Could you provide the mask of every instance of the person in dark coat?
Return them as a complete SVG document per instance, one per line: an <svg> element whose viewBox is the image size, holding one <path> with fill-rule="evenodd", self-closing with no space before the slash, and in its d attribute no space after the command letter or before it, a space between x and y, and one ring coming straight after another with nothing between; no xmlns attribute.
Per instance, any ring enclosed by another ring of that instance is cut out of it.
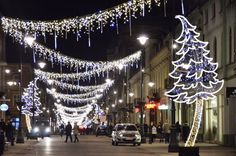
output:
<svg viewBox="0 0 236 156"><path fill-rule="evenodd" d="M1 119L0 124L0 128L4 133L5 131L5 127L6 127L5 123L3 119Z"/></svg>
<svg viewBox="0 0 236 156"><path fill-rule="evenodd" d="M59 127L60 136L63 137L64 131L64 124L61 124Z"/></svg>
<svg viewBox="0 0 236 156"><path fill-rule="evenodd" d="M69 136L72 143L72 134L71 136L72 131L72 127L70 123L69 121L65 128L66 138L65 142L67 142L68 138Z"/></svg>
<svg viewBox="0 0 236 156"><path fill-rule="evenodd" d="M180 141L181 128L181 124L180 126L179 121L177 121L175 125L176 128L177 140Z"/></svg>
<svg viewBox="0 0 236 156"><path fill-rule="evenodd" d="M9 121L6 126L6 133L7 141L12 143L11 144L13 147L14 143L14 134L15 130L13 124L12 126L12 122Z"/></svg>

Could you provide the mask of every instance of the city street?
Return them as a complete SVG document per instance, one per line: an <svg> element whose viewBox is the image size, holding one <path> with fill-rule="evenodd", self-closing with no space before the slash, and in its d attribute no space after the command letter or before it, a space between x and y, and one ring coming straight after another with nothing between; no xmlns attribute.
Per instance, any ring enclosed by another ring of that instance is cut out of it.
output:
<svg viewBox="0 0 236 156"><path fill-rule="evenodd" d="M17 156L21 155L28 156L71 156L95 156L93 155L100 156L122 156L120 155L127 156L153 156L151 155L160 156L177 156L179 153L167 153L168 146L167 144L156 142L152 144L144 144L140 146L125 145L113 146L111 144L111 138L104 136L99 136L97 137L93 135L81 135L79 138L80 142L76 143L64 142L65 135L63 139L58 136L52 136L51 138L39 139L38 141L34 140L25 140L25 144L17 144L14 146L9 146L6 152L4 152L4 156ZM236 156L236 149L232 148L222 147L217 145L211 144L197 144L197 146L200 146L200 156Z"/></svg>

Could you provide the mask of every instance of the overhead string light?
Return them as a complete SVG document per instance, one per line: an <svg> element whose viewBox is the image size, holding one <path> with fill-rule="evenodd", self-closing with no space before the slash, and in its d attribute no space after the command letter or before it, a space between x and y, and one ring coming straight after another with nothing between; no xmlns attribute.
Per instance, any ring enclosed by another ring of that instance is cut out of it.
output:
<svg viewBox="0 0 236 156"><path fill-rule="evenodd" d="M34 70L36 75L41 78L46 79L56 79L61 78L65 80L74 79L82 79L87 80L95 76L105 76L104 74L109 71L120 70L121 66L124 67L128 66L129 64L132 68L133 65L138 63L138 59L139 60L141 55L141 51L138 51L138 52L119 60L108 62L104 63L106 64L101 65L99 69L95 69L84 71L86 72L72 73L66 73L68 74L62 73L55 73L45 72L41 70L37 69Z"/></svg>
<svg viewBox="0 0 236 156"><path fill-rule="evenodd" d="M75 33L82 32L87 33L86 31L90 29L91 30L97 29L105 26L109 24L112 25L117 25L117 18L123 19L124 23L132 16L133 16L138 12L144 12L144 6L146 6L150 11L152 3L159 4L161 0L131 0L131 1L123 3L113 7L91 14L84 16L64 19L48 21L43 21L23 20L6 17L1 17L2 25L4 32L8 33L12 29L16 29L20 30L24 32L32 33L36 33L38 36L43 34L44 38L46 33L51 34L51 32L55 32L55 36L64 36L65 34L70 32ZM55 43L55 49L56 47L56 41ZM102 25L101 23L102 20Z"/></svg>
<svg viewBox="0 0 236 156"><path fill-rule="evenodd" d="M98 100L99 99L104 95L100 93L93 96L80 98L76 98L76 96L80 96L80 94L67 94L59 93L55 91L51 90L49 90L51 91L47 90L47 93L51 94L55 99L60 99L67 103L77 104L80 103L87 103Z"/></svg>
<svg viewBox="0 0 236 156"><path fill-rule="evenodd" d="M65 96L63 97L74 98L83 98L90 97L96 95L100 93L106 92L109 88L110 86L106 88L99 88L82 94L66 94L56 93L50 89L46 89L47 93L51 94L55 94L56 97Z"/></svg>
<svg viewBox="0 0 236 156"><path fill-rule="evenodd" d="M75 90L82 92L86 92L91 91L98 89L99 89L102 90L100 89L106 90L114 84L114 80L111 80L105 83L98 85L83 86L76 84L78 85L75 85L71 84L56 80L50 79L45 79L47 78L45 77L42 78L46 78L41 80L43 80L43 81L49 85L54 85L59 86L62 90L66 89L67 90L69 89L70 91Z"/></svg>

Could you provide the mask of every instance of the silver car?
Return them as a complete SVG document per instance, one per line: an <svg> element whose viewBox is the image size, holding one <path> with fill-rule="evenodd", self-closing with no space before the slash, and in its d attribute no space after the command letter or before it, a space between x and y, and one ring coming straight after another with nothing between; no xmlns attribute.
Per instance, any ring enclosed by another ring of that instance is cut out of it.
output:
<svg viewBox="0 0 236 156"><path fill-rule="evenodd" d="M112 145L116 145L116 146L120 143L130 143L134 145L134 147L137 143L138 147L141 143L141 136L135 124L127 123L119 123L121 124L116 124L112 132Z"/></svg>

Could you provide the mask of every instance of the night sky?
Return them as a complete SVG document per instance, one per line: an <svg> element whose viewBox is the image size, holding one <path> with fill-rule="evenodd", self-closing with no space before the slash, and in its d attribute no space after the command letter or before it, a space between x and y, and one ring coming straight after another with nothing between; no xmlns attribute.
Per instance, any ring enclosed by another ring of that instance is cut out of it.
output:
<svg viewBox="0 0 236 156"><path fill-rule="evenodd" d="M65 1L53 0L37 0L39 1L31 0L0 0L0 11L2 14L4 16L28 20L49 20L66 18L85 15L99 11L107 8L112 7L126 1L127 0L98 0L94 1L88 0L81 0L73 1L69 0ZM120 36L116 34L116 28L106 27L103 34L98 31L91 33L91 47L88 47L88 37L85 35L83 35L79 42L76 42L76 37L71 34L66 41L66 39L58 39L58 50L67 55L78 58L82 59L93 60L106 60L106 48ZM132 27L135 27L136 24L145 23L145 22L153 24L157 22L154 21L160 21L161 17L163 18L163 7L158 8L154 6L150 13L146 13L146 17L140 17L132 20ZM19 51L24 49L17 43L13 43L11 37L7 37L6 49L7 53L7 58L9 62L13 62L17 61L17 56ZM47 47L54 48L53 38L47 37ZM120 21L119 26L120 32L124 29L128 29L128 24L124 24ZM32 57L30 51L25 58L30 61ZM28 52L32 49L27 49Z"/></svg>

